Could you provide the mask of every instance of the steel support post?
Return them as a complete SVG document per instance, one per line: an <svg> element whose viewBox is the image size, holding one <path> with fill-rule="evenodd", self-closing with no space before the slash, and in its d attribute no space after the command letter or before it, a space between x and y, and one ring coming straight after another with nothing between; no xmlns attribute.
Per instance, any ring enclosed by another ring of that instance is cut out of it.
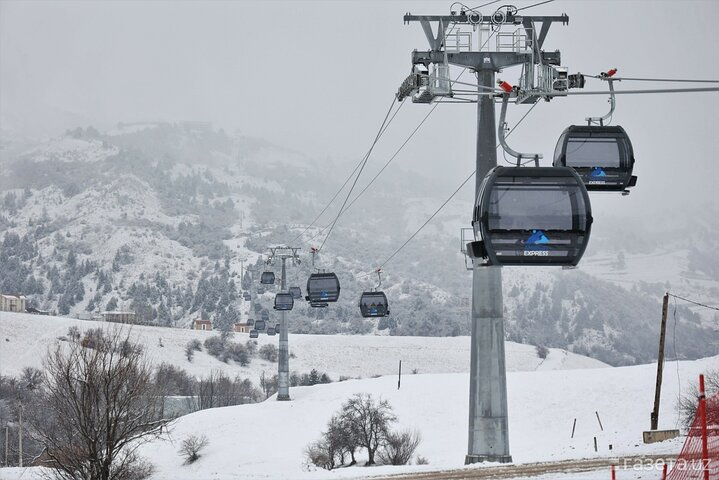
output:
<svg viewBox="0 0 719 480"><path fill-rule="evenodd" d="M475 260L473 273L471 350L468 447L465 463L490 462L508 463L512 461L509 449L505 354L504 341L502 282L501 268L497 267L481 266ZM494 98L480 94L478 101L476 195L477 199L482 180L488 171L497 165L495 111ZM489 69L477 71L480 93L487 92L482 87L494 88L495 72Z"/></svg>
<svg viewBox="0 0 719 480"><path fill-rule="evenodd" d="M280 316L279 348L278 357L278 390L277 401L290 401L289 390L289 361L288 338L288 328L286 315L286 311L281 311ZM283 256L281 258L282 263L281 278L281 292L285 292L286 288L286 263L287 257Z"/></svg>

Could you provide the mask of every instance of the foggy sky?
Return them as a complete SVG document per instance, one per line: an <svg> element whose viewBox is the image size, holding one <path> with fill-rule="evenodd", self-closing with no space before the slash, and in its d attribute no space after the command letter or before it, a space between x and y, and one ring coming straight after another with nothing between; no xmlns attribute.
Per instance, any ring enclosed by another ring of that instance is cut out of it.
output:
<svg viewBox="0 0 719 480"><path fill-rule="evenodd" d="M452 2L422 1L261 1L101 1L0 1L0 6L0 131L5 135L59 134L66 128L90 124L107 129L120 121L161 120L206 120L229 131L256 136L310 155L356 161L366 151L399 84L409 72L411 50L428 48L419 24L403 25L403 14L447 14ZM718 1L558 1L526 11L535 14L569 14L569 26L553 25L543 48L562 51L562 63L572 71L595 74L616 66L621 76L718 79L719 69L715 28L719 15ZM625 215L642 210L659 217L684 201L693 208L705 201L716 205L715 183L719 177L717 116L719 93L619 97L613 124L623 124L633 139L640 184L630 198L598 197L594 207ZM475 168L476 107L472 105L441 105L385 175L400 175L403 168L437 178L439 196L449 192ZM518 151L542 151L548 165L557 138L566 125L583 122L587 115L602 115L608 108L605 96L561 98L539 105L508 141ZM407 103L380 144L367 174L372 174L401 143L431 107ZM672 85L623 82L617 89L654 88ZM510 127L527 111L527 106L510 107ZM520 71L511 69L497 75L515 84ZM603 89L605 85L595 80L586 90ZM474 77L467 72L461 80L473 82ZM520 7L534 2L514 2Z"/></svg>

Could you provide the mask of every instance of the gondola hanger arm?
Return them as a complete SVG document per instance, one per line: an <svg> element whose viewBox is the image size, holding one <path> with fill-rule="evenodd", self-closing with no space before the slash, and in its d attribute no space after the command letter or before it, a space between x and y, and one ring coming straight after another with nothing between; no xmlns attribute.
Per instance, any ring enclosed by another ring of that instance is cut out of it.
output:
<svg viewBox="0 0 719 480"><path fill-rule="evenodd" d="M514 150L506 143L506 114L508 102L510 94L505 92L502 96L502 105L498 128L498 138L501 145L505 152L517 159L517 166L521 166L523 159L530 160L534 160L536 166L539 166L539 159L543 158L543 154L525 153L521 153Z"/></svg>

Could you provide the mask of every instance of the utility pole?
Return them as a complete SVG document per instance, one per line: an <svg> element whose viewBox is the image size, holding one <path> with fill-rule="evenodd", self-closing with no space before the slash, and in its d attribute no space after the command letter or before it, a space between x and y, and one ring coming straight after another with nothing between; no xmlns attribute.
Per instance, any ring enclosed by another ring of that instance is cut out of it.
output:
<svg viewBox="0 0 719 480"><path fill-rule="evenodd" d="M18 465L21 469L23 466L23 407L22 402L19 402L19 418L18 441Z"/></svg>
<svg viewBox="0 0 719 480"><path fill-rule="evenodd" d="M413 73L404 81L397 95L398 101L412 94L414 103L430 103L439 97L450 102L459 101L460 95L452 93L448 65L455 65L469 69L475 73L478 81L477 101L477 125L475 198L479 198L480 186L487 173L497 165L497 129L495 117L496 74L505 68L517 65L525 65L522 103L533 103L542 98L543 88L535 86L535 80L543 75L553 86L554 65L560 65L560 52L543 52L542 46L551 24L555 22L568 23L568 16L520 16L516 10L496 10L493 15L483 16L477 9L463 10L458 14L421 16L406 14L403 22L420 22L429 43L430 51L412 51ZM500 267L487 265L478 259L473 259L471 350L468 446L465 463L490 462L508 463L512 461L509 448L503 309L502 276ZM505 25L515 33L498 35L495 48L488 46L492 37L500 31ZM472 35L479 30L479 42L474 47ZM500 37L506 40L508 36L512 38L508 44L500 44ZM462 32L462 27L467 27L472 31ZM479 235L477 224L474 235ZM487 35L486 41L481 37Z"/></svg>
<svg viewBox="0 0 719 480"><path fill-rule="evenodd" d="M666 328L668 309L669 294L668 292L663 295L662 312L658 359L656 382L655 392L654 407L651 416L651 430L658 430L658 425L659 411L661 390L663 370L665 345Z"/></svg>
<svg viewBox="0 0 719 480"><path fill-rule="evenodd" d="M278 390L277 401L289 401L289 359L288 336L288 327L286 311L281 311L280 314L279 350L278 355ZM291 258L297 266L300 262L298 255L299 248L291 247L282 246L278 247L270 247L270 256L269 261L276 257L280 258L282 263L281 272L281 292L287 292L286 277L286 261Z"/></svg>

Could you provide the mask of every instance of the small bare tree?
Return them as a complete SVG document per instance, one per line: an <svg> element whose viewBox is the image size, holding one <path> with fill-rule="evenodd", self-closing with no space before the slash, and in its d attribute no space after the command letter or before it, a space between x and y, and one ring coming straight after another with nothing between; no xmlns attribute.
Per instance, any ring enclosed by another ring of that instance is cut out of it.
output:
<svg viewBox="0 0 719 480"><path fill-rule="evenodd" d="M143 478L151 474L151 467L138 458L136 451L141 444L160 434L166 422L160 415L161 410L151 367L146 361L140 348L135 347L121 329L103 333L101 340L96 332L92 348L84 347L79 343L60 344L54 351L49 351L44 361L45 373L43 385L46 409L45 415L32 421L33 432L45 446L49 476L59 480L134 480Z"/></svg>
<svg viewBox="0 0 719 480"><path fill-rule="evenodd" d="M184 440L183 441L179 452L185 459L185 463L189 464L193 463L200 458L200 452L210 443L205 435L191 435Z"/></svg>

